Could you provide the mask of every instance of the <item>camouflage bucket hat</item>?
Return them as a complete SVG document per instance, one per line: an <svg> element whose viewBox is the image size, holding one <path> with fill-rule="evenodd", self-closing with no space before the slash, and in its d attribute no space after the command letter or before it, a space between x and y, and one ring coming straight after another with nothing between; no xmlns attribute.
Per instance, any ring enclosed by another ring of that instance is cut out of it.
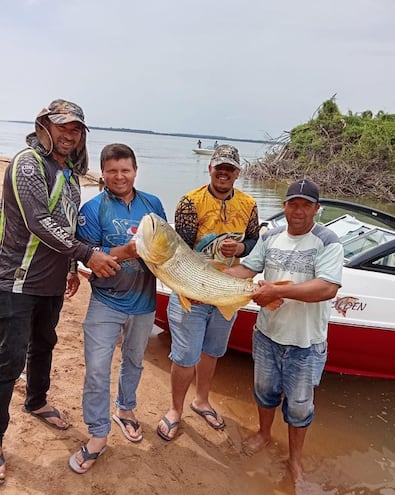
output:
<svg viewBox="0 0 395 495"><path fill-rule="evenodd" d="M210 161L210 165L214 167L223 164L227 164L233 166L241 171L240 159L239 154L237 148L230 145L219 145L215 150Z"/></svg>
<svg viewBox="0 0 395 495"><path fill-rule="evenodd" d="M60 99L52 101L46 110L45 115L50 119L52 123L57 124L64 124L72 122L80 122L88 130L89 130L85 123L85 119L83 111L77 104Z"/></svg>

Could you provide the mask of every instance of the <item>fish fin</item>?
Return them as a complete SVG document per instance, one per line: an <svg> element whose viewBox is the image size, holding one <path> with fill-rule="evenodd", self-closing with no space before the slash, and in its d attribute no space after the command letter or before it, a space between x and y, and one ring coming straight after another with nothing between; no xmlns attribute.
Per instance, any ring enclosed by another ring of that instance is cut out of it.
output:
<svg viewBox="0 0 395 495"><path fill-rule="evenodd" d="M279 301L281 301L281 299L277 299L273 301L265 306L265 309L267 309L271 311L275 310L279 306L277 306Z"/></svg>
<svg viewBox="0 0 395 495"><path fill-rule="evenodd" d="M180 303L182 307L185 311L190 312L191 310L191 300L186 297L179 294L178 293L178 298Z"/></svg>
<svg viewBox="0 0 395 495"><path fill-rule="evenodd" d="M237 310L240 308L240 305L236 305L238 306L218 306L217 308L224 318L229 321Z"/></svg>
<svg viewBox="0 0 395 495"><path fill-rule="evenodd" d="M291 280L282 280L284 281L279 281L272 283L275 285L286 285L295 283Z"/></svg>

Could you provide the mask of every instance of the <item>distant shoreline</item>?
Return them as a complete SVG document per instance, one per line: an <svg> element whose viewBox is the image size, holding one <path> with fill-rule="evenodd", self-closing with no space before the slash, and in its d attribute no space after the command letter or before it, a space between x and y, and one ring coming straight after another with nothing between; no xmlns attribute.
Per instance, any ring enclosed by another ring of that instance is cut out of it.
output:
<svg viewBox="0 0 395 495"><path fill-rule="evenodd" d="M84 176L80 176L80 186L94 186L98 187L100 184L100 174L94 171L89 170ZM4 174L6 169L10 163L11 159L8 157L0 155L0 197L1 195L3 182L4 178Z"/></svg>
<svg viewBox="0 0 395 495"><path fill-rule="evenodd" d="M148 130L135 129L125 128L111 127L89 126L89 129L110 131L119 132L124 132L144 134L167 136L183 137L188 138L202 139L226 141L233 141L274 145L279 143L274 140L257 140L253 139L233 138L224 136L214 135L197 134L183 133L171 133L159 132ZM25 124L30 124L34 125L34 122L30 121L12 120L0 120L0 122L20 123Z"/></svg>

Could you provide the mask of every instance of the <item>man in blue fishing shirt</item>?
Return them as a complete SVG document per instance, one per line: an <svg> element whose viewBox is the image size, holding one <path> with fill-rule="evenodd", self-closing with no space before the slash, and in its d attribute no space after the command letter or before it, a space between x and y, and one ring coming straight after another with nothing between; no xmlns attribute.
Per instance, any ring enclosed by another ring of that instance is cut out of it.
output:
<svg viewBox="0 0 395 495"><path fill-rule="evenodd" d="M86 371L83 394L83 415L91 437L87 444L70 457L69 464L73 471L79 474L85 473L105 450L108 435L111 429L110 408L110 381L112 357L118 338L122 335L122 358L119 371L118 394L115 403L116 410L112 417L130 442L139 442L143 438L141 426L132 411L136 406L136 390L143 370L142 362L148 339L153 327L156 307L156 279L137 254L133 238L141 219L145 214L153 212L166 219L162 203L156 196L135 189L134 184L137 172L137 164L135 154L129 146L115 143L105 146L101 154L101 168L105 186L102 192L83 206L78 219L77 235L80 240L115 257L122 269L107 279L94 276L90 278L92 293L83 327Z"/></svg>

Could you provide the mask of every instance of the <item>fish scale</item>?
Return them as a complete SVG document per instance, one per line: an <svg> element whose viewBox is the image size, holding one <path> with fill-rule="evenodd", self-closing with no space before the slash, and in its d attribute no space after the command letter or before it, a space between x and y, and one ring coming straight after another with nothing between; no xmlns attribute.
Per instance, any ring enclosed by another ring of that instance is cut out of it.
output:
<svg viewBox="0 0 395 495"><path fill-rule="evenodd" d="M166 285L172 284L172 281L181 280L187 281L184 285L180 285L174 290L177 292L200 301L216 305L229 304L229 298L243 297L243 305L248 303L251 297L253 291L257 286L251 282L228 275L214 268L210 263L205 260L201 261L200 256L186 246L190 252L189 254L186 249L178 250L173 258L166 262L161 267L156 267L157 275ZM166 278L167 282L161 279Z"/></svg>
<svg viewBox="0 0 395 495"><path fill-rule="evenodd" d="M143 216L135 236L137 252L157 278L180 296L216 306L226 319L230 319L235 311L249 302L253 292L257 285L250 281L231 276L218 270L202 255L192 250L166 221L154 213ZM183 304L184 310L189 308Z"/></svg>

